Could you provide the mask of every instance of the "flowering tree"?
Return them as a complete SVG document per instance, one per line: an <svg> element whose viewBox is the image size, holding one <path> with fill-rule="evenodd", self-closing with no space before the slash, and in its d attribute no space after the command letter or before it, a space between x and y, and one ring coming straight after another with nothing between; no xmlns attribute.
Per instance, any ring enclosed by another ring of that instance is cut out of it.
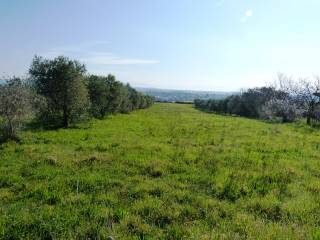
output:
<svg viewBox="0 0 320 240"><path fill-rule="evenodd" d="M290 98L278 99L274 98L269 101L264 105L263 109L264 117L268 119L272 119L281 118L282 123L283 122L290 122L294 121L297 117L301 115L301 111L294 102L294 101L290 100Z"/></svg>

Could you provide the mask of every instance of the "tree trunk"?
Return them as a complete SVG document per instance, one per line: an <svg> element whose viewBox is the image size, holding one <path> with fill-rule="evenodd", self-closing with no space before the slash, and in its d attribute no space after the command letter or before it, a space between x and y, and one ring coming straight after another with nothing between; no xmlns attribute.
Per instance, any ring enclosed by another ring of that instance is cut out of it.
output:
<svg viewBox="0 0 320 240"><path fill-rule="evenodd" d="M282 123L287 123L288 121L288 120L287 116L283 116L282 119Z"/></svg>
<svg viewBox="0 0 320 240"><path fill-rule="evenodd" d="M309 113L307 116L307 124L310 125L311 123L311 117Z"/></svg>
<svg viewBox="0 0 320 240"><path fill-rule="evenodd" d="M6 138L7 138L14 141L19 142L20 142L20 141L16 133L16 129L11 119L9 118L7 119L8 123L8 127L7 125L8 128L6 134Z"/></svg>
<svg viewBox="0 0 320 240"><path fill-rule="evenodd" d="M68 114L67 109L65 106L63 109L63 127L66 128L68 127Z"/></svg>
<svg viewBox="0 0 320 240"><path fill-rule="evenodd" d="M307 115L307 124L310 125L311 125L311 119L314 113L315 105L316 104L312 101L309 105L309 107Z"/></svg>
<svg viewBox="0 0 320 240"><path fill-rule="evenodd" d="M13 125L11 121L9 121L9 125L8 136L11 140L12 139L15 137Z"/></svg>

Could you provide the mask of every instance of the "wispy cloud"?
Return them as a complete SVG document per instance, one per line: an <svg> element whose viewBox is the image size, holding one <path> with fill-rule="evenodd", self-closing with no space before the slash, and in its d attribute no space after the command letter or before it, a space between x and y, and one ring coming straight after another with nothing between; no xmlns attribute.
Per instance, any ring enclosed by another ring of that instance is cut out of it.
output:
<svg viewBox="0 0 320 240"><path fill-rule="evenodd" d="M80 59L80 60L89 64L104 65L132 65L151 64L156 64L160 62L156 60L141 59L137 58L125 58L114 56L113 54L109 53L100 53L98 54L93 54L90 56Z"/></svg>
<svg viewBox="0 0 320 240"><path fill-rule="evenodd" d="M253 13L253 10L251 9L247 9L245 12L243 17L241 18L241 22L247 22L248 18L252 17Z"/></svg>
<svg viewBox="0 0 320 240"><path fill-rule="evenodd" d="M53 48L46 52L40 55L42 55L49 58L53 58L57 56L64 55L69 57L78 59L82 62L89 64L96 65L139 65L154 64L158 64L160 61L155 60L127 57L121 57L113 53L104 51L108 46L110 42L102 41L93 41L91 42L87 42L79 44L72 45Z"/></svg>
<svg viewBox="0 0 320 240"><path fill-rule="evenodd" d="M73 56L76 55L82 55L89 54L93 51L94 51L108 47L109 43L108 41L87 41L85 42L69 45L55 47L50 49L44 53L42 54L48 57L53 57L61 55Z"/></svg>

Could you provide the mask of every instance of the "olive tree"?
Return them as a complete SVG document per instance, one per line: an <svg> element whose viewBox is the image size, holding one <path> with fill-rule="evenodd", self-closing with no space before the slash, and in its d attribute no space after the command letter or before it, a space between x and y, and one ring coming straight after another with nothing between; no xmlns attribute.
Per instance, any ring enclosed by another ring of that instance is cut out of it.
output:
<svg viewBox="0 0 320 240"><path fill-rule="evenodd" d="M108 112L108 98L110 94L110 89L107 83L107 81L106 77L92 75L87 78L87 84L91 106L90 111L92 115L93 116L97 118L103 118Z"/></svg>
<svg viewBox="0 0 320 240"><path fill-rule="evenodd" d="M85 66L77 61L61 56L51 60L36 56L33 60L29 71L32 84L37 93L44 97L46 101L46 109L42 112L42 116L55 120L54 123L68 128L69 123L77 119L85 113L89 105L88 91L84 81L84 75L86 72Z"/></svg>
<svg viewBox="0 0 320 240"><path fill-rule="evenodd" d="M22 80L14 77L8 80L4 84L0 85L0 117L3 123L1 129L3 134L6 139L19 140L18 136L18 132L22 125L30 114L31 110L30 97L30 92L28 88L24 85Z"/></svg>

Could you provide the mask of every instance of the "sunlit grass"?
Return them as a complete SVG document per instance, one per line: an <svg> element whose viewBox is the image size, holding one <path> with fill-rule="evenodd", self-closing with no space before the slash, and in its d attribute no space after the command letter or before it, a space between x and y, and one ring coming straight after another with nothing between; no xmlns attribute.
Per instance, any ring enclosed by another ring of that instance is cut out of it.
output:
<svg viewBox="0 0 320 240"><path fill-rule="evenodd" d="M105 239L109 236L118 239L301 239L320 237L320 182L320 131L298 123L282 125L241 118L220 116L199 112L190 105L168 104L156 104L151 108L88 123L75 128L50 131L24 131L22 144L10 143L0 145L0 239L71 239L76 238Z"/></svg>

